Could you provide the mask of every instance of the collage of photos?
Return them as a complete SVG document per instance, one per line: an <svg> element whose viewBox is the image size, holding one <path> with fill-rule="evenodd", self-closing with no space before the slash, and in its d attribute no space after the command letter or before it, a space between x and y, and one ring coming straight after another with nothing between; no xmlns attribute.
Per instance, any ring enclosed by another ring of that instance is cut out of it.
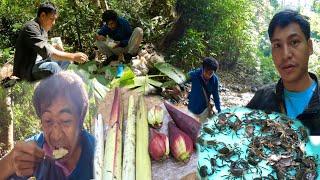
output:
<svg viewBox="0 0 320 180"><path fill-rule="evenodd" d="M319 85L320 69L320 0L102 0L18 0L0 0L0 180L204 180L320 180L320 89Z"/></svg>

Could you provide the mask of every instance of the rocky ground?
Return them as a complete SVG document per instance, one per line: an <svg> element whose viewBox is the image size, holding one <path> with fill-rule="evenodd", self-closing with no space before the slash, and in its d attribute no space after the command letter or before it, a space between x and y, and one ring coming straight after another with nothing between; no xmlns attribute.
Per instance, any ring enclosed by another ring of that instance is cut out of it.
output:
<svg viewBox="0 0 320 180"><path fill-rule="evenodd" d="M222 109L237 106L244 106L250 101L254 94L254 92L248 91L242 92L236 87L233 88L232 86L228 88L226 87L222 84L222 86L220 89L220 96Z"/></svg>

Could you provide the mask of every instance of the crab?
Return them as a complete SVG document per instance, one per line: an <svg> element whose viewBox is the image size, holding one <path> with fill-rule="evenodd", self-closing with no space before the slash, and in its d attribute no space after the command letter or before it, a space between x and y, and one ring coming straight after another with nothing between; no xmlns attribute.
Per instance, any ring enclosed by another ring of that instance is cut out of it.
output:
<svg viewBox="0 0 320 180"><path fill-rule="evenodd" d="M244 174L245 176L245 172L249 170L249 166L248 162L242 159L238 159L237 161L233 161L231 162L229 171L230 173L229 175L225 175L221 176L224 177L226 176L226 179L236 179L238 178L245 179Z"/></svg>
<svg viewBox="0 0 320 180"><path fill-rule="evenodd" d="M229 145L224 144L226 143L220 142L219 142L217 146L216 150L218 153L217 157L223 161L230 162L232 157L236 156L238 160L240 157L241 153L241 149L236 146L232 147Z"/></svg>

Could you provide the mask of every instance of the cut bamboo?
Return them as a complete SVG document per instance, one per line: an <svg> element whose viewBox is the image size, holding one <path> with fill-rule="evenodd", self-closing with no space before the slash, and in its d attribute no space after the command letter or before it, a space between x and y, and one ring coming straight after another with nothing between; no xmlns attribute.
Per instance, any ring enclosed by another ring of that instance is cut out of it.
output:
<svg viewBox="0 0 320 180"><path fill-rule="evenodd" d="M105 152L104 162L103 179L106 180L110 180L115 179L120 180L121 178L122 162L122 119L121 96L121 90L118 88L116 88L112 107L111 114L109 121L107 123L109 127L106 137Z"/></svg>
<svg viewBox="0 0 320 180"><path fill-rule="evenodd" d="M125 180L135 180L135 148L136 142L135 138L136 132L136 120L134 104L134 99L133 95L130 95L129 99L128 108L128 114L126 127L124 139L124 149L123 160L122 179Z"/></svg>
<svg viewBox="0 0 320 180"><path fill-rule="evenodd" d="M144 97L140 95L139 100L139 105L137 114L136 131L136 180L150 180L152 179L151 170L151 162L148 150L149 136L148 127L147 114L147 110L145 104Z"/></svg>
<svg viewBox="0 0 320 180"><path fill-rule="evenodd" d="M95 119L94 136L95 134L96 144L94 158L94 179L99 180L103 179L102 178L103 159L104 149L104 141L103 126L103 122L101 114L98 114L97 118Z"/></svg>

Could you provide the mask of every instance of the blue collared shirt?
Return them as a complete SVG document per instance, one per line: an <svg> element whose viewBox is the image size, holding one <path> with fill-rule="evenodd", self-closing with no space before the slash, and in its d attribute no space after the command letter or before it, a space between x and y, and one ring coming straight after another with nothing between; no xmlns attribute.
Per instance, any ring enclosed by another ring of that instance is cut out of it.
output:
<svg viewBox="0 0 320 180"><path fill-rule="evenodd" d="M110 30L112 29L108 28L107 24L104 24L98 32L99 35L108 36L115 41L120 41L120 47L126 47L128 44L128 42L132 34L132 30L130 25L128 21L125 19L121 17L120 16L117 20L117 28L114 30Z"/></svg>
<svg viewBox="0 0 320 180"><path fill-rule="evenodd" d="M68 177L69 180L86 180L93 179L93 164L94 156L95 144L95 140L93 136L86 131L82 129L80 141L82 150L81 149L81 154L75 169L72 172ZM36 142L38 146L42 148L44 144L45 140L43 133L34 136L28 139L27 141L32 140Z"/></svg>
<svg viewBox="0 0 320 180"><path fill-rule="evenodd" d="M202 82L201 84L202 78L202 68L198 68L188 73L190 80L192 84L191 91L189 94L189 101L188 108L192 113L197 114L201 114L207 107L207 101L202 89ZM208 92L209 92L209 96L213 95L215 106L218 112L222 111L221 110L220 103L219 91L218 93L219 82L218 78L214 73L213 75L208 81L206 84Z"/></svg>

